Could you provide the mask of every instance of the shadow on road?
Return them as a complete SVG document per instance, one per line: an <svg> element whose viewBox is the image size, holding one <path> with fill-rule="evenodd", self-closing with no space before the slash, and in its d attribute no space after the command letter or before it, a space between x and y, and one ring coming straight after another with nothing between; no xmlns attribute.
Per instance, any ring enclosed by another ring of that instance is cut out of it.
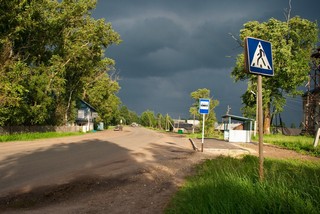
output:
<svg viewBox="0 0 320 214"><path fill-rule="evenodd" d="M93 194L112 194L108 197L113 198L114 203L120 203L125 200L123 195L117 195L120 187L130 188L127 186L132 184L139 185L136 183L142 182L154 185L153 188L147 189L148 194L142 197L138 187L136 192L132 192L128 201L137 200L132 206L136 206L140 203L142 207L145 207L146 200L155 197L154 201L158 200L155 198L162 194L168 198L177 187L177 182L184 178L185 174L178 175L177 171L182 171L192 165L194 161L188 161L190 157L197 154L187 146L181 144L189 144L188 140L186 139L171 136L169 141L150 143L146 148L142 148L138 151L132 151L112 142L97 139L87 140L71 143L61 143L53 145L46 149L39 149L32 152L25 152L9 156L0 163L0 210L36 209L50 205L64 203L71 201L83 200ZM153 206L163 206L163 200L154 203ZM96 204L98 207L103 205Z"/></svg>

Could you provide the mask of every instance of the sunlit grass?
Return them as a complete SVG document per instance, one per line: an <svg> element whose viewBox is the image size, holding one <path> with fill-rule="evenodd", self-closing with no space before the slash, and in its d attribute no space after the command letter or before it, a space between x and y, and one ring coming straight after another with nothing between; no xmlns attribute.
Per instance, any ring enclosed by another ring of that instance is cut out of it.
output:
<svg viewBox="0 0 320 214"><path fill-rule="evenodd" d="M207 138L213 138L223 140L223 133L221 132L215 131L215 132L208 134L203 137ZM194 139L197 138L202 138L202 133L195 133L193 134L191 133L186 135L188 136L186 137Z"/></svg>
<svg viewBox="0 0 320 214"><path fill-rule="evenodd" d="M4 135L0 135L0 142L19 141L27 141L39 139L53 138L58 137L75 136L85 134L81 132L68 132L64 133L56 132L46 132L44 133L30 133L18 134Z"/></svg>
<svg viewBox="0 0 320 214"><path fill-rule="evenodd" d="M314 138L309 136L287 136L278 134L276 135L264 135L263 138L263 142L275 145L302 153L320 157L320 146L316 147L316 148L313 146ZM254 141L258 141L258 137L255 138Z"/></svg>
<svg viewBox="0 0 320 214"><path fill-rule="evenodd" d="M320 163L304 162L293 160L286 160L288 161L267 159L265 161L265 178L264 182L260 182L258 176L258 157L246 156L242 159L237 159L229 157L222 157L212 160L208 160L198 167L197 173L194 177L190 177L186 183L174 197L166 210L166 213L317 213L320 209L320 202L319 198L320 192Z"/></svg>

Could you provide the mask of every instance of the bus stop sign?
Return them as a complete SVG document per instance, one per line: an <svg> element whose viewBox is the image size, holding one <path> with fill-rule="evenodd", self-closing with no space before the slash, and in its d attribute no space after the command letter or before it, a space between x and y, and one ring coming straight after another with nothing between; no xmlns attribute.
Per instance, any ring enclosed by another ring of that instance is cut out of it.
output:
<svg viewBox="0 0 320 214"><path fill-rule="evenodd" d="M209 108L210 100L208 99L200 99L199 104L199 113L202 114L208 114L209 112Z"/></svg>

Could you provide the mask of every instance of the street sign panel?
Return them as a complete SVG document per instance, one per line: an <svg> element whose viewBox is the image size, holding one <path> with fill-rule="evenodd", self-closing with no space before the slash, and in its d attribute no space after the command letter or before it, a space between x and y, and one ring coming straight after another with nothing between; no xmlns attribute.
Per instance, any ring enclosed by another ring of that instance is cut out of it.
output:
<svg viewBox="0 0 320 214"><path fill-rule="evenodd" d="M274 76L273 64L272 53L272 46L270 42L259 39L248 37L246 39L245 49L245 53L247 61L246 60L247 66L247 68L250 73L258 74L268 76Z"/></svg>
<svg viewBox="0 0 320 214"><path fill-rule="evenodd" d="M209 108L210 100L208 99L200 99L199 104L199 113L202 114L208 114L209 112Z"/></svg>

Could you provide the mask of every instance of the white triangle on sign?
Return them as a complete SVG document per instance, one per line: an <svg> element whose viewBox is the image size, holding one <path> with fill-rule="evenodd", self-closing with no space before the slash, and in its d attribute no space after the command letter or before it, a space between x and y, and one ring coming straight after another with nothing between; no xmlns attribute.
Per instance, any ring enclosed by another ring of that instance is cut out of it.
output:
<svg viewBox="0 0 320 214"><path fill-rule="evenodd" d="M262 44L261 46L261 42L259 42L255 51L254 56L251 62L251 65L249 66L254 67L268 70L272 70L272 69L267 58L264 50Z"/></svg>

